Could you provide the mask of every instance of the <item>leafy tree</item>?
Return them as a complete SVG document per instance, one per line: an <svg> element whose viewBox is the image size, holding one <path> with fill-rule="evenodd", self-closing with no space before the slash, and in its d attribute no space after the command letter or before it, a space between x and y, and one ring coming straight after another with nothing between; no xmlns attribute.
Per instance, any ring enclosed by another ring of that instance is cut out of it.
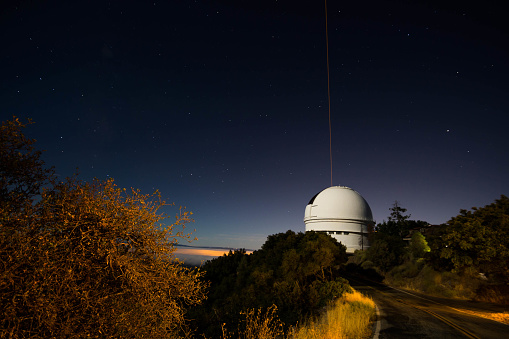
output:
<svg viewBox="0 0 509 339"><path fill-rule="evenodd" d="M442 272L449 272L454 270L454 266L450 258L446 258L441 255L442 248L444 248L443 241L443 237L446 233L446 225L442 224L434 228L433 232L429 236L428 234L427 240L430 247L430 252L426 256L426 261L435 271Z"/></svg>
<svg viewBox="0 0 509 339"><path fill-rule="evenodd" d="M330 300L341 295L350 288L347 281L339 277L339 267L347 260L346 247L325 233L317 232L296 233L292 231L269 235L261 249L249 255L242 251L237 251L208 262L203 266L206 273L205 278L211 281L209 298L203 306L193 310L193 314L203 333L208 336L220 336L221 322L227 321L227 328L234 328L241 319L240 312L251 309L269 309L274 303L277 307L281 320L288 325L293 324L306 315L316 312Z"/></svg>
<svg viewBox="0 0 509 339"><path fill-rule="evenodd" d="M405 244L401 237L397 236L381 233L376 235L369 249L367 250L366 259L370 261L383 272L387 272L392 268L402 263L404 259L405 249Z"/></svg>
<svg viewBox="0 0 509 339"><path fill-rule="evenodd" d="M409 248L411 254L414 259L421 258L427 253L430 252L430 248L424 236L419 232L414 232L411 239L410 243Z"/></svg>
<svg viewBox="0 0 509 339"><path fill-rule="evenodd" d="M421 251L426 251L427 242L420 232L414 232L413 239L410 244L409 249L405 249L405 245L403 238L409 234L411 230L424 228L430 225L427 222L419 220L410 220L410 214L406 214L407 209L402 207L398 201L395 201L393 205L390 209L391 212L388 218L388 221L384 221L376 226L376 231L371 238L371 245L365 257L383 272L387 272L392 268L403 263L407 258L409 254L415 252L416 255L422 256ZM422 238L416 235L414 235L418 233Z"/></svg>
<svg viewBox="0 0 509 339"><path fill-rule="evenodd" d="M33 151L32 142L25 138L21 131L24 126L16 120L2 125L1 153L2 175L2 192L0 210L0 313L0 337L20 338L101 337L123 338L128 337L161 338L165 337L174 338L189 335L184 317L187 307L198 303L205 298L205 283L200 279L202 272L185 268L173 259L174 245L178 239L189 239L189 235L177 229L189 222L191 213L181 209L174 224L167 226L162 222L168 217L157 210L165 204L158 193L145 195L136 190L129 191L116 187L112 180L83 182L74 177L57 183L43 167L39 152ZM43 182L51 184L41 191ZM24 166L24 170L15 170L17 165ZM39 192L39 199L32 199Z"/></svg>
<svg viewBox="0 0 509 339"><path fill-rule="evenodd" d="M509 278L509 198L503 195L493 203L481 208L474 208L470 211L461 210L459 215L449 220L443 228L443 232L440 239L437 239L435 246L440 250L440 256L451 261L455 271L460 272L474 273L481 272L501 278L507 282Z"/></svg>

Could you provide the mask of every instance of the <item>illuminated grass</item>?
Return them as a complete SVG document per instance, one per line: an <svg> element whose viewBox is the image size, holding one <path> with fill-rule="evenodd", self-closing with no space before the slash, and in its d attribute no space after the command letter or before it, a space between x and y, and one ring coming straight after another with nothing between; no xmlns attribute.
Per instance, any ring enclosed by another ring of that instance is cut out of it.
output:
<svg viewBox="0 0 509 339"><path fill-rule="evenodd" d="M365 296L354 290L354 292L346 294L327 307L326 312L319 318L304 325L299 327L289 334L287 338L297 339L348 338L368 338L371 334L370 323L373 319L375 315L375 304L371 298Z"/></svg>
<svg viewBox="0 0 509 339"><path fill-rule="evenodd" d="M367 338L371 337L371 322L375 316L375 304L371 298L367 297L352 289L354 292L345 294L337 300L331 303L326 309L322 316L296 328L290 328L289 332L285 335L282 324L277 315L277 307L274 305L263 312L262 308L257 310L252 309L241 313L246 318L240 323L238 337L240 339L348 339L352 339ZM222 328L223 332L222 339L234 339L236 336L229 332L223 324Z"/></svg>

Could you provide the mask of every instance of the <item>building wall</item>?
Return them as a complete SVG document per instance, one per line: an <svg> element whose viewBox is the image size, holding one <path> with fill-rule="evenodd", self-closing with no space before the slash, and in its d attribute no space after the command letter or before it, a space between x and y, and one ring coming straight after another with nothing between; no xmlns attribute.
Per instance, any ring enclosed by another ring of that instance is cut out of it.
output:
<svg viewBox="0 0 509 339"><path fill-rule="evenodd" d="M321 219L319 220L308 220L306 223L306 231L326 232L340 242L347 247L347 253L352 253L358 249L365 249L369 248L368 235L369 225L365 222L350 220L332 220L334 219L327 220Z"/></svg>

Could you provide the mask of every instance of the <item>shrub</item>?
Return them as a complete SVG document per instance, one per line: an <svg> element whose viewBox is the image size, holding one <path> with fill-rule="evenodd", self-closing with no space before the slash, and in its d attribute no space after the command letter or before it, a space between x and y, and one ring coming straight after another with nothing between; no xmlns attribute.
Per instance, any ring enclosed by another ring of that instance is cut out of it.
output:
<svg viewBox="0 0 509 339"><path fill-rule="evenodd" d="M21 131L22 124L6 124L9 138L0 138L0 163L17 163L10 158L18 156L29 169L21 171L6 166L2 166L2 203L0 207L0 301L2 307L0 318L0 337L20 338L113 337L175 338L189 335L184 317L187 306L202 302L206 285L200 279L202 272L186 268L173 259L174 245L178 239L189 239L189 235L177 230L191 220L191 213L181 209L174 224L168 226L162 222L168 217L157 211L164 203L157 192L152 195L144 195L136 190L129 191L115 187L114 180L83 182L74 177L59 183L52 177L45 177L52 185L40 191L39 177L32 177L30 173L45 173L38 153L29 148L17 148L20 152L11 152L10 148L26 141ZM25 191L25 187L35 188Z"/></svg>
<svg viewBox="0 0 509 339"><path fill-rule="evenodd" d="M231 330L238 322L240 312L251 309L267 309L273 304L277 305L279 318L288 326L292 325L323 308L331 299L339 297L350 288L348 282L339 276L339 267L346 262L346 248L327 234L315 232L297 233L288 230L288 232L270 235L261 249L248 255L243 251L237 251L208 262L203 266L206 273L205 278L211 281L209 299L201 306L191 311L201 334L217 338L221 332L219 324L226 323L226 327Z"/></svg>

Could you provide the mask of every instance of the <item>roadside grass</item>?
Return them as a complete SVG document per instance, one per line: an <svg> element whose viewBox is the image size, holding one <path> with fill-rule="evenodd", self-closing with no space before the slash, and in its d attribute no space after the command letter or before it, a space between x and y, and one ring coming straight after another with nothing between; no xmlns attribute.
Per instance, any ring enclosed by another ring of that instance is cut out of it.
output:
<svg viewBox="0 0 509 339"><path fill-rule="evenodd" d="M261 309L256 310L252 309L241 313L245 318L239 325L238 332L238 339L348 339L369 338L372 333L370 325L376 314L374 301L370 298L352 289L352 293L347 293L329 304L322 315L314 319L309 320L304 324L291 327L285 335L283 325L277 315L277 307L274 305L265 311ZM227 328L223 325L223 329L222 339L231 339L235 338L234 334L229 332Z"/></svg>
<svg viewBox="0 0 509 339"><path fill-rule="evenodd" d="M389 286L400 287L419 292L435 296L460 299L473 299L481 283L480 279L460 275L450 272L437 272L427 265L422 261L407 262L394 268L385 275L385 281Z"/></svg>
<svg viewBox="0 0 509 339"><path fill-rule="evenodd" d="M477 293L474 300L478 301L482 301L501 304L505 305L509 305L509 283L499 283L497 284L484 284L480 286L480 288L475 292Z"/></svg>
<svg viewBox="0 0 509 339"><path fill-rule="evenodd" d="M265 311L261 309L251 309L245 312L240 313L246 318L239 324L238 333L238 339L267 339L284 338L283 324L277 315L277 305L273 305ZM227 329L223 323L222 330L222 339L232 339L234 337Z"/></svg>
<svg viewBox="0 0 509 339"><path fill-rule="evenodd" d="M434 270L429 266L418 262L407 262L396 267L385 275L385 283L390 286L403 288L414 291L434 296L467 300L472 300L500 304L509 304L509 288L505 285L491 285L484 282L481 279L463 275L459 275L451 272L438 272ZM504 323L509 325L509 312L482 312L463 309L456 309L459 311Z"/></svg>
<svg viewBox="0 0 509 339"><path fill-rule="evenodd" d="M340 298L329 305L323 315L302 325L295 328L289 333L288 338L295 339L327 339L337 338L341 339L346 338L368 338L371 334L371 329L370 324L375 315L375 304L371 298L365 296L355 290L351 293L345 294Z"/></svg>
<svg viewBox="0 0 509 339"><path fill-rule="evenodd" d="M505 305L509 305L509 285L506 281L502 281L495 279L489 281L481 276L474 276L454 273L449 271L437 271L427 264L424 258L413 259L407 258L404 263L391 269L389 272L383 272L370 261L366 259L366 254L362 251L357 251L349 259L347 269L353 272L362 270L361 274L371 279L378 274L388 286L399 287L434 296L458 299L471 300L500 304Z"/></svg>

